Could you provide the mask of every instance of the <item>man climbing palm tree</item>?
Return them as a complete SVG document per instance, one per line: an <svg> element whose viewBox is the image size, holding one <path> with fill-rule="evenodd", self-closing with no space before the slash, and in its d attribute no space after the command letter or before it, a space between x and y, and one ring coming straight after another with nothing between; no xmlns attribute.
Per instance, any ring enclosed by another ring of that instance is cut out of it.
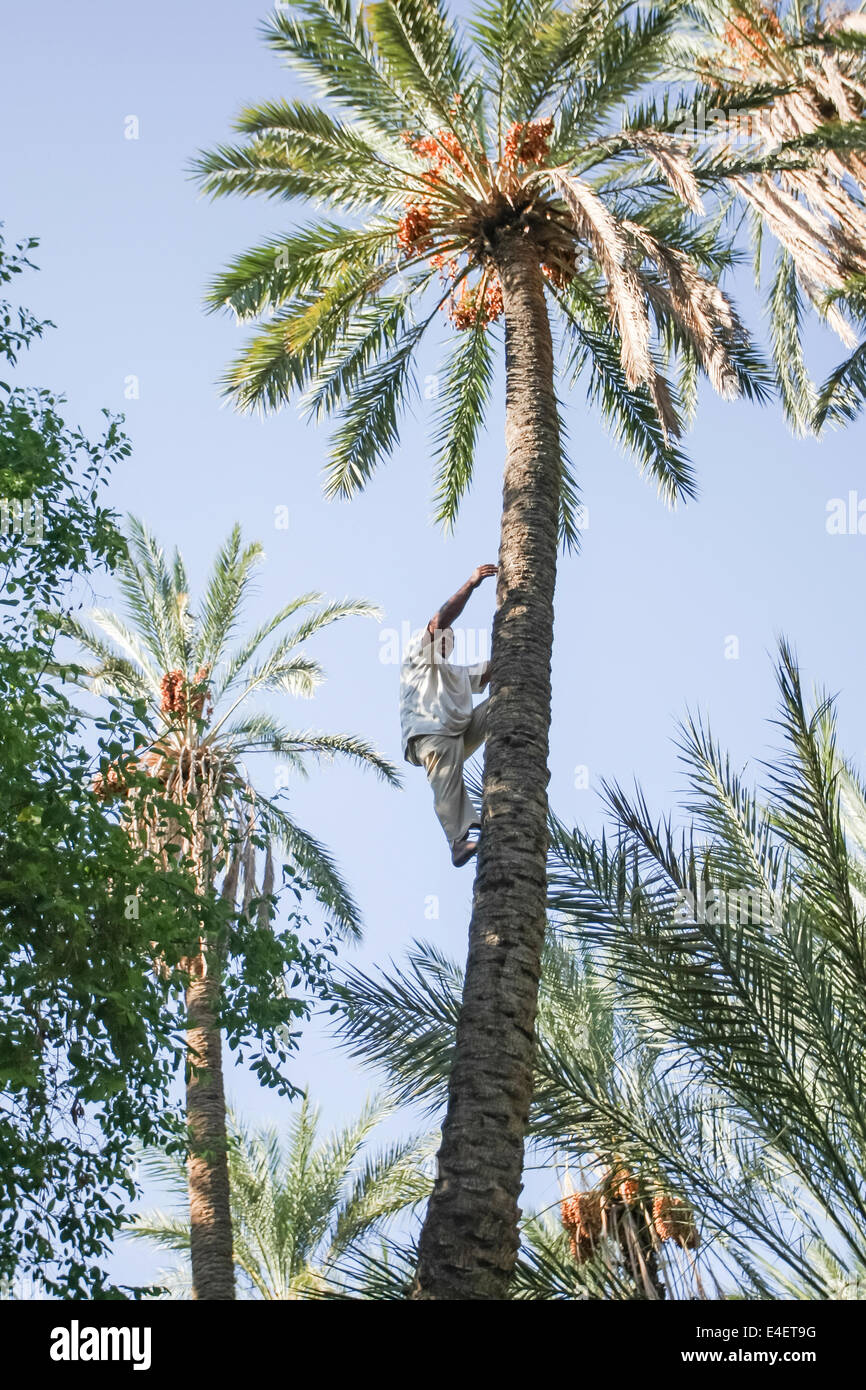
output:
<svg viewBox="0 0 866 1390"><path fill-rule="evenodd" d="M487 699L473 709L472 694L482 692L490 678L489 661L466 667L449 663L455 640L451 624L461 614L472 592L486 579L498 573L495 564L481 564L455 594L442 605L424 630L413 635L401 667L400 698L402 744L406 761L425 768L434 796L434 808L450 847L454 866L465 865L478 850L478 839L471 834L481 829L463 778L463 763L484 742L486 731Z"/></svg>

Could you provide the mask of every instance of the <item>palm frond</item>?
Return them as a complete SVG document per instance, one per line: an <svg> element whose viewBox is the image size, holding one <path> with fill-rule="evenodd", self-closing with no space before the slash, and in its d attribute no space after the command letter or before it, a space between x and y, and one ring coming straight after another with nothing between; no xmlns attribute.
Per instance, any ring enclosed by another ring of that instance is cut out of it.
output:
<svg viewBox="0 0 866 1390"><path fill-rule="evenodd" d="M369 139L361 126L338 121L321 108L299 103L282 102L244 112L238 124L249 135L245 144L221 145L213 151L200 153L191 168L203 191L214 196L241 193L262 194L282 200L288 197L323 198L346 213L384 207L396 201L413 173L410 163L397 144L383 150L377 141Z"/></svg>
<svg viewBox="0 0 866 1390"><path fill-rule="evenodd" d="M454 340L437 384L439 399L436 411L435 447L437 459L435 503L435 520L448 532L453 528L461 502L471 484L477 441L490 395L494 364L490 335L484 323L478 321Z"/></svg>
<svg viewBox="0 0 866 1390"><path fill-rule="evenodd" d="M283 808L277 807L271 802L266 806L265 815L270 833L279 840L285 851L304 876L320 904L331 916L335 925L346 939L360 940L362 935L362 918L360 910L328 849L308 831L298 825Z"/></svg>
<svg viewBox="0 0 866 1390"><path fill-rule="evenodd" d="M127 520L130 555L118 569L118 584L148 649L165 670L177 665L186 667L190 659L192 626L188 612L188 594L175 586L173 574L162 548L143 522L131 515Z"/></svg>
<svg viewBox="0 0 866 1390"><path fill-rule="evenodd" d="M579 56L584 58L582 69L568 86L561 104L560 117L552 146L552 158L564 161L573 157L585 163L584 145L615 112L619 123L626 99L644 88L661 69L677 19L677 7L672 5L655 6L624 19L622 5L600 6L600 21L596 23L592 44L585 47ZM652 112L648 120L643 112L633 122L642 125L656 124Z"/></svg>
<svg viewBox="0 0 866 1390"><path fill-rule="evenodd" d="M387 1223L397 1215L428 1198L432 1181L422 1166L432 1158L433 1148L430 1138L424 1142L413 1136L394 1143L368 1157L362 1168L353 1176L350 1188L340 1207L333 1230L331 1245L324 1262L326 1268L331 1268L342 1256L347 1249L358 1244L374 1227L378 1232L387 1229Z"/></svg>
<svg viewBox="0 0 866 1390"><path fill-rule="evenodd" d="M859 416L866 398L866 341L864 341L837 367L832 371L818 391L814 412L814 428L819 431L828 423L843 425L852 422Z"/></svg>
<svg viewBox="0 0 866 1390"><path fill-rule="evenodd" d="M398 442L398 423L410 396L416 389L413 364L414 352L427 323L405 331L390 354L369 368L356 393L343 408L333 439L325 479L325 496L349 498L364 487L379 464L392 453Z"/></svg>
<svg viewBox="0 0 866 1390"><path fill-rule="evenodd" d="M354 12L351 0L302 0L294 7L301 17L296 19L285 6L276 11L264 28L265 40L278 52L287 56L292 66L311 79L321 92L341 108L364 113L383 133L397 136L420 116L412 93L406 93L377 50L368 28L362 8Z"/></svg>
<svg viewBox="0 0 866 1390"><path fill-rule="evenodd" d="M316 591L310 591L291 599L255 630L229 658L215 683L215 695L217 699L234 687L244 671L266 640L291 617L302 608L322 600L322 594Z"/></svg>
<svg viewBox="0 0 866 1390"><path fill-rule="evenodd" d="M462 986L462 971L432 944L415 942L408 952L406 969L369 976L354 968L343 968L344 983L340 988L341 1006L337 1034L350 1053L365 1065L385 1068L394 1098L405 1103L422 1103L432 1111L441 1107L446 1095Z"/></svg>
<svg viewBox="0 0 866 1390"><path fill-rule="evenodd" d="M72 678L74 683L87 686L97 694L116 692L132 698L152 698L159 689L157 676L149 664L143 669L140 661L118 653L115 648L102 641L88 626L68 613L56 614L56 628L65 636L72 639L98 663L77 675L64 668L68 678Z"/></svg>
<svg viewBox="0 0 866 1390"><path fill-rule="evenodd" d="M236 523L229 536L216 555L212 571L205 590L199 614L199 630L195 653L195 665L213 667L219 662L242 617L244 600L249 590L253 571L263 558L263 547L257 542L242 546L241 527Z"/></svg>
<svg viewBox="0 0 866 1390"><path fill-rule="evenodd" d="M598 406L616 442L635 457L640 469L655 479L660 494L669 506L696 496L696 485L692 467L685 455L670 439L670 431L663 428L656 406L645 384L635 389L628 386L618 347L604 323L604 316L579 287L573 285L570 297L560 296L559 301L572 335L573 349L568 362L572 386L586 372L588 399Z"/></svg>
<svg viewBox="0 0 866 1390"><path fill-rule="evenodd" d="M126 661L146 679L150 694L158 690L160 675L151 662L148 651L136 632L134 632L115 614L103 609L92 609L89 617L123 653ZM87 641L82 630L82 636L90 650L94 650L93 645ZM96 673L98 678L105 673Z"/></svg>
<svg viewBox="0 0 866 1390"><path fill-rule="evenodd" d="M780 249L777 260L777 267L769 298L771 332L774 357L782 402L789 421L796 433L802 435L811 429L817 407L815 388L807 371L802 341L804 307L794 260L786 250Z"/></svg>
<svg viewBox="0 0 866 1390"><path fill-rule="evenodd" d="M388 0L387 3L371 6L368 16L370 31L378 52L387 63L389 71L397 80L404 91L411 92L416 108L425 114L427 126L450 128L459 136L466 128L461 107L470 72L467 56L463 53L455 30L439 0ZM470 142L467 147L470 153L477 153Z"/></svg>
<svg viewBox="0 0 866 1390"><path fill-rule="evenodd" d="M211 312L227 307L242 321L254 319L332 281L338 273L348 270L353 276L369 273L395 238L391 221L358 229L331 222L311 224L286 237L276 237L238 257L209 284L204 301Z"/></svg>
<svg viewBox="0 0 866 1390"><path fill-rule="evenodd" d="M300 403L303 412L307 418L316 421L336 410L362 388L368 370L391 348L398 342L411 312L408 292L378 296L375 301L358 310L313 373Z"/></svg>

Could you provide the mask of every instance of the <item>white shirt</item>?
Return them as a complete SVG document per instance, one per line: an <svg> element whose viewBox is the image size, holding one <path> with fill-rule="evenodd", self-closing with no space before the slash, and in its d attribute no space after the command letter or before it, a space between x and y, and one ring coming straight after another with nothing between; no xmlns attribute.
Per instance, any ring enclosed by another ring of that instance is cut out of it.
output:
<svg viewBox="0 0 866 1390"><path fill-rule="evenodd" d="M470 722L473 710L472 694L482 690L481 679L488 666L487 660L470 667L454 665L437 653L437 645L426 628L414 634L408 646L401 666L400 689L400 709L402 742L405 761L415 762L408 747L410 739L418 735L441 734L455 736L463 733Z"/></svg>

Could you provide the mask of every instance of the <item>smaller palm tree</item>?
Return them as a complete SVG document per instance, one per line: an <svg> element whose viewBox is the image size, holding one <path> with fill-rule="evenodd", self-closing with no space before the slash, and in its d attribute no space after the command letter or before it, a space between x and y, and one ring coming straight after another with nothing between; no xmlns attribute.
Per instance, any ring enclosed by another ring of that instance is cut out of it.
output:
<svg viewBox="0 0 866 1390"><path fill-rule="evenodd" d="M366 741L354 735L291 729L269 711L250 708L253 700L274 693L309 699L325 677L321 666L303 647L327 626L351 616L381 617L380 608L364 600L327 601L313 590L292 598L233 650L228 646L238 629L263 550L259 543L244 545L237 525L218 553L199 609L191 607L189 578L179 551L169 560L142 522L129 518L129 553L116 575L132 623L105 609L92 610L91 619L103 635L71 617L64 617L61 628L97 660L78 676L78 682L97 694L116 694L144 702L148 747L140 766L163 784L169 800L191 812L201 834L186 837L185 853L193 852L203 889L216 878L232 845L224 886L237 892L238 880L249 883L244 895L248 903L255 887L250 854L253 832L280 847L307 876L321 903L344 932L357 936L360 925L359 911L326 848L291 818L283 797L264 796L256 787L242 760L253 754L275 755L292 774L307 777L309 761L341 757L373 769L391 784L400 784L394 767ZM123 771L111 767L96 789L123 790ZM261 649L282 630L269 651Z"/></svg>
<svg viewBox="0 0 866 1390"><path fill-rule="evenodd" d="M373 1128L392 1111L387 1102L369 1101L357 1119L318 1143L319 1111L305 1094L283 1139L275 1126L253 1129L230 1115L229 1175L234 1233L234 1257L244 1296L265 1300L310 1299L335 1291L340 1282L339 1265L357 1255L398 1216L428 1196L431 1182L424 1167L431 1145L414 1137L371 1152L367 1142ZM191 1245L188 1217L156 1211L138 1217L128 1234L188 1256ZM183 1161L155 1152L145 1159L145 1170L182 1200L187 1189ZM177 1297L189 1296L189 1263L171 1270L162 1281Z"/></svg>
<svg viewBox="0 0 866 1390"><path fill-rule="evenodd" d="M302 874L339 934L359 936L361 915L328 850L290 816L283 793L264 795L243 761L248 755L271 754L298 775L306 775L309 759L345 757L397 785L397 771L368 742L353 735L290 729L268 709L250 708L254 699L271 694L311 698L324 673L303 645L329 625L350 616L380 616L375 605L352 599L326 603L315 591L293 598L231 650L262 549L258 543L244 545L237 525L218 554L199 607L192 607L186 567L178 550L169 561L145 526L133 518L129 524L129 550L116 575L132 622L102 609L90 614L98 630L65 615L57 624L96 660L76 678L91 691L138 701L144 751L111 763L97 777L94 790L105 799L122 798L130 836L152 853L181 857L194 871L202 898L218 890L228 909L266 933L271 920L278 855L285 855ZM235 1297L227 1165L220 1012L228 946L226 933L197 934L193 923L191 953L186 961L188 1161L195 1298L228 1299Z"/></svg>

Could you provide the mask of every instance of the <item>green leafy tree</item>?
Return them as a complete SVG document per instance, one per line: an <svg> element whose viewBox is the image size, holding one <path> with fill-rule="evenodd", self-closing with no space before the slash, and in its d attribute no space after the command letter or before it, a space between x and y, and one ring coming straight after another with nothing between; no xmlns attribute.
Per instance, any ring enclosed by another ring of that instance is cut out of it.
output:
<svg viewBox="0 0 866 1390"><path fill-rule="evenodd" d="M189 579L178 551L169 561L144 525L132 519L129 552L117 570L130 621L103 609L91 612L94 627L68 617L61 627L96 659L77 679L97 693L111 692L133 704L139 718L136 754L106 765L97 783L101 796L121 800L131 841L147 853L190 866L203 899L217 890L235 926L213 932L204 924L186 960L188 1176L194 1297L206 1299L233 1298L234 1280L222 1058L223 1030L236 1046L253 1025L270 1044L252 1063L268 1085L277 1082L274 1060L285 1062L292 1035L288 1025L308 1008L301 997L291 997L283 980L290 970L320 990L334 938L359 935L360 914L328 850L292 818L283 793L264 795L246 769L244 757L264 753L276 757L295 773L304 774L311 759L342 756L396 784L396 771L369 743L353 735L291 729L268 711L252 707L255 698L275 693L310 698L324 673L303 645L326 627L349 616L375 616L378 610L362 600L323 602L318 592L296 597L233 647L262 547L244 543L236 526L219 552L198 608L191 604ZM295 915L277 929L273 922L277 855L288 855L289 866L327 912L326 938L300 945Z"/></svg>
<svg viewBox="0 0 866 1390"><path fill-rule="evenodd" d="M0 386L0 802L0 1182L4 1197L0 1226L0 1281L14 1292L16 1279L36 1279L47 1293L70 1298L125 1296L105 1280L104 1265L112 1237L138 1191L131 1173L136 1147L177 1137L168 1089L179 1058L177 993L149 968L154 947L169 967L189 950L192 905L203 922L217 926L217 904L197 897L195 880L181 865L165 865L133 850L122 827L107 816L91 787L95 761L133 737L134 725L116 704L87 727L50 673L57 656L45 609L72 610L80 583L116 564L125 547L114 516L101 502L107 475L131 450L116 420L108 419L103 437L93 442L64 421L64 400L51 391L3 382ZM50 326L4 298L0 304L0 357L11 378L19 355ZM10 252L0 237L0 287L31 267L32 238Z"/></svg>
<svg viewBox="0 0 866 1390"><path fill-rule="evenodd" d="M395 448L421 342L445 311L452 324L435 423L437 516L450 527L468 487L493 383L497 321L504 320L506 455L482 821L462 1011L435 1189L423 1234L415 1297L501 1298L508 1287L516 1253L524 1135L531 1095L533 1034L544 929L550 669L557 542L577 540L577 479L566 457L556 392L582 381L612 431L671 505L694 494L694 474L677 441L703 374L722 395L765 399L770 381L718 279L733 259L719 228L724 210L703 216L702 186L712 190L744 164L710 157L696 161L659 122L651 88L668 70L686 7L672 2L653 9L606 0L486 0L458 27L438 0L388 0L355 8L349 0L304 0L279 9L266 26L265 39L324 97L325 105L278 100L245 109L237 122L241 140L201 156L195 169L205 192L315 201L337 214L245 252L211 285L209 303L257 325L248 347L227 375L226 390L241 408L275 409L298 394L312 418L338 415L325 489L330 496L351 497Z"/></svg>
<svg viewBox="0 0 866 1390"><path fill-rule="evenodd" d="M357 1119L323 1142L319 1140L319 1113L305 1094L284 1139L274 1126L253 1130L236 1119L230 1123L229 1172L234 1233L234 1259L246 1297L268 1300L319 1298L336 1287L341 1263L357 1255L398 1216L429 1196L430 1181L423 1170L430 1146L414 1137L370 1153L368 1141L371 1133L392 1108L378 1101L368 1103ZM129 1233L169 1250L190 1253L190 1226L187 1218L158 1211L140 1216ZM156 1153L144 1164L151 1176L182 1198L187 1184L183 1164ZM179 1270L169 1277L168 1286L175 1295L189 1286L187 1271Z"/></svg>

